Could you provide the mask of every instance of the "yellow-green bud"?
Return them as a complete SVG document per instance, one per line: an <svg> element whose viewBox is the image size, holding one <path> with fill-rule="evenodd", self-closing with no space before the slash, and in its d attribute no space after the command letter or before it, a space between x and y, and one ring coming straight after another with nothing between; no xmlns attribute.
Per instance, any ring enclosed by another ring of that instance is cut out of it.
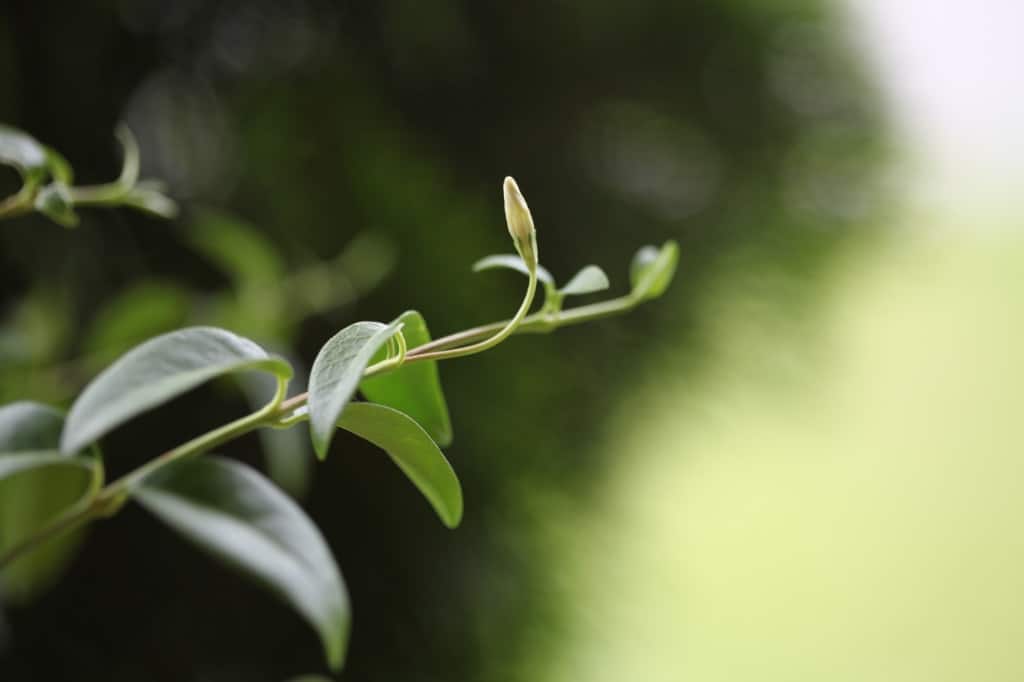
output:
<svg viewBox="0 0 1024 682"><path fill-rule="evenodd" d="M515 180L511 177L506 177L503 184L504 206L508 230L513 239L517 251L531 270L535 269L538 263L535 226L529 208Z"/></svg>

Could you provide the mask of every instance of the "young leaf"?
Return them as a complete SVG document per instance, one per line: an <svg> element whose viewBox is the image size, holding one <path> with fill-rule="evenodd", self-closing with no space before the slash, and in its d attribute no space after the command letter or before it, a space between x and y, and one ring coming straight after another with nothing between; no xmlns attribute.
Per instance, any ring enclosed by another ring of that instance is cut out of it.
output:
<svg viewBox="0 0 1024 682"><path fill-rule="evenodd" d="M28 537L44 524L79 501L88 490L100 482L92 459L64 456L57 451L63 417L56 409L37 403L20 402L0 407L0 554ZM4 567L0 580L4 599L13 602L25 602L53 582L70 559L81 538L81 532L56 537Z"/></svg>
<svg viewBox="0 0 1024 682"><path fill-rule="evenodd" d="M349 404L342 413L336 425L365 439L383 449L428 500L446 526L453 529L459 525L463 511L463 501L460 483L450 464L425 430L410 417L390 407L373 403L359 402Z"/></svg>
<svg viewBox="0 0 1024 682"><path fill-rule="evenodd" d="M79 219L73 208L73 202L68 187L58 180L42 188L36 196L34 205L36 210L43 214L64 227L74 227L78 225Z"/></svg>
<svg viewBox="0 0 1024 682"><path fill-rule="evenodd" d="M588 265L579 271L566 285L559 289L559 293L563 295L580 295L598 292L609 288L609 281L607 276L600 267L593 265Z"/></svg>
<svg viewBox="0 0 1024 682"><path fill-rule="evenodd" d="M447 447L452 442L452 432L449 413L441 387L436 361L409 363L389 373L363 380L359 388L369 400L395 408L408 415L418 422L441 447ZM410 349L426 343L431 339L424 317L417 311L406 311L395 321L403 324L402 332ZM382 350L374 357L373 362L384 359Z"/></svg>
<svg viewBox="0 0 1024 682"><path fill-rule="evenodd" d="M331 670L339 670L343 662L350 624L349 601L339 569L322 535L297 504L260 474L241 463L214 457L205 457L184 461L164 468L146 478L131 494L144 507L195 544L266 586L295 608L318 631Z"/></svg>
<svg viewBox="0 0 1024 682"><path fill-rule="evenodd" d="M125 354L90 383L71 407L61 438L61 450L66 453L77 452L125 422L150 409L168 401L209 380L228 373L250 370L266 371L285 381L293 374L290 365L281 358L270 356L254 342L221 329L210 327L191 327L159 336L144 343Z"/></svg>
<svg viewBox="0 0 1024 682"><path fill-rule="evenodd" d="M402 326L401 320L397 320L389 325L375 322L357 322L345 328L325 343L316 357L310 375L308 397L311 436L315 452L321 459L325 456L335 429L338 418L354 394L362 378L362 374L376 353Z"/></svg>
<svg viewBox="0 0 1024 682"><path fill-rule="evenodd" d="M12 127L0 124L0 163L15 167L23 177L32 176L41 176L48 166L46 148L34 138L24 132Z"/></svg>
<svg viewBox="0 0 1024 682"><path fill-rule="evenodd" d="M472 268L474 272L480 272L486 270L498 268L506 268L515 270L529 277L529 270L521 257L515 254L496 254L484 258L474 263ZM537 272L538 280L551 287L555 286L554 280L549 271L538 265Z"/></svg>
<svg viewBox="0 0 1024 682"><path fill-rule="evenodd" d="M647 300L655 298L663 294L673 277L678 260L678 244L671 239L663 245L660 250L652 246L645 246L636 253L630 267L630 277L633 288L633 296L640 300Z"/></svg>

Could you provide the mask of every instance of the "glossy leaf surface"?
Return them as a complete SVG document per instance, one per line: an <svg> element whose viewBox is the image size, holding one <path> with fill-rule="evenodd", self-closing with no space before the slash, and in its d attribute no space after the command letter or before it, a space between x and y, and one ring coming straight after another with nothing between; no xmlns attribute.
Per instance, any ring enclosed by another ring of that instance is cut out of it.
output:
<svg viewBox="0 0 1024 682"><path fill-rule="evenodd" d="M266 371L282 379L290 378L292 370L283 359L270 356L254 342L221 329L210 327L192 327L159 336L142 344L125 354L89 384L73 405L68 415L61 439L61 450L66 453L76 452L91 444L110 431L140 414L170 400L203 383L221 375L248 370Z"/></svg>
<svg viewBox="0 0 1024 682"><path fill-rule="evenodd" d="M322 459L325 455L335 430L338 419L353 396L363 377L363 373L377 352L402 327L399 320L387 325L376 322L358 322L348 326L333 337L322 347L315 360L310 375L308 400L311 436L315 452Z"/></svg>
<svg viewBox="0 0 1024 682"><path fill-rule="evenodd" d="M338 426L363 438L383 449L428 500L446 526L453 529L460 523L463 511L463 498L460 484L451 466L438 447L423 428L408 416L392 408L374 403L359 402L348 404L337 423Z"/></svg>
<svg viewBox="0 0 1024 682"><path fill-rule="evenodd" d="M315 628L321 639L329 665L334 671L342 666L350 625L349 601L338 567L318 529L295 502L256 471L238 462L207 456L175 464L152 474L131 495L144 507L196 545L264 585L291 605Z"/></svg>
<svg viewBox="0 0 1024 682"><path fill-rule="evenodd" d="M452 442L452 430L448 408L443 394L436 360L406 364L391 372L363 380L360 386L362 393L371 401L392 407L411 417L423 427L435 442L443 448ZM418 311L407 311L395 320L403 325L402 332L410 349L429 342L431 337L424 318ZM373 362L384 360L383 348L373 357Z"/></svg>

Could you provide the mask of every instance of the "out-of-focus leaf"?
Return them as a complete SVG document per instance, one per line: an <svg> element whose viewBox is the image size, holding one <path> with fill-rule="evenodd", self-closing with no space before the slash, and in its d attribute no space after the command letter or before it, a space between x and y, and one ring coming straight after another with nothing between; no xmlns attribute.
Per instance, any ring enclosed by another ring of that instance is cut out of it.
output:
<svg viewBox="0 0 1024 682"><path fill-rule="evenodd" d="M22 472L43 468L58 466L69 466L81 468L91 472L93 467L90 457L67 456L56 450L46 450L42 451L35 451L8 453L0 453L0 480L17 475Z"/></svg>
<svg viewBox="0 0 1024 682"><path fill-rule="evenodd" d="M659 249L652 246L644 246L635 254L630 267L630 278L633 289L633 295L640 300L646 300L655 298L663 294L673 278L678 259L678 246L675 241L669 240Z"/></svg>
<svg viewBox="0 0 1024 682"><path fill-rule="evenodd" d="M463 499L460 483L448 461L426 431L410 417L390 407L373 403L359 402L349 404L342 413L336 425L365 439L383 449L428 500L446 526L453 529L459 525L463 511Z"/></svg>
<svg viewBox="0 0 1024 682"><path fill-rule="evenodd" d="M421 425L442 448L448 446L452 440L452 430L448 408L442 390L436 361L409 363L389 373L363 380L360 389L367 398L374 402L390 406L408 415ZM403 325L402 332L410 349L429 342L431 338L424 317L417 311L407 311L395 320ZM384 359L385 351L381 348L374 357L371 364Z"/></svg>
<svg viewBox="0 0 1024 682"><path fill-rule="evenodd" d="M0 554L9 549L29 536L44 524L79 501L96 480L90 459L62 455L56 450L64 417L56 410L48 406L29 402L19 402L0 407ZM60 574L80 542L83 533L78 531L53 538L7 565L0 574L0 596L5 601L20 603L26 602L50 585Z"/></svg>
<svg viewBox="0 0 1024 682"><path fill-rule="evenodd" d="M46 148L31 136L15 128L0 123L0 163L14 167L25 177L41 175L48 167Z"/></svg>
<svg viewBox="0 0 1024 682"><path fill-rule="evenodd" d="M491 269L500 268L508 268L529 276L529 271L526 265L520 256L513 254L496 254L484 258L473 264L473 271L478 272ZM538 280L543 283L552 287L555 286L554 278L544 267L538 265L537 272Z"/></svg>
<svg viewBox="0 0 1024 682"><path fill-rule="evenodd" d="M188 316L190 302L188 292L172 283L151 281L139 284L123 291L104 305L94 318L85 335L82 347L90 362L90 370L107 364L126 350L147 339L181 326Z"/></svg>
<svg viewBox="0 0 1024 682"><path fill-rule="evenodd" d="M43 404L26 401L20 401L0 407L0 453L12 453L47 450L57 446L64 420L63 416L58 410Z"/></svg>
<svg viewBox="0 0 1024 682"><path fill-rule="evenodd" d="M64 227L74 227L78 225L79 219L73 208L74 204L67 186L61 182L55 181L42 188L36 196L34 205L36 210L43 214Z"/></svg>
<svg viewBox="0 0 1024 682"><path fill-rule="evenodd" d="M321 459L325 456L336 427L337 420L355 392L362 379L362 374L376 353L403 326L399 320L387 325L376 322L357 322L343 329L324 344L314 362L310 375L308 404L309 408L311 437L315 451Z"/></svg>
<svg viewBox="0 0 1024 682"><path fill-rule="evenodd" d="M46 146L45 150L47 166L51 174L56 181L65 185L70 186L73 182L74 176L72 168L69 162L59 152Z"/></svg>
<svg viewBox="0 0 1024 682"><path fill-rule="evenodd" d="M68 453L76 452L93 443L108 432L139 414L159 405L215 377L230 373L251 370L266 371L286 381L293 374L290 365L282 358L270 356L254 342L221 329L210 327L192 327L156 337L131 350L103 372L83 391L70 410L61 439L61 451Z"/></svg>
<svg viewBox="0 0 1024 682"><path fill-rule="evenodd" d="M286 495L255 471L240 463L213 457L203 457L169 466L148 477L131 494L140 504L198 546L262 583L294 607L319 633L331 669L339 670L343 662L350 624L349 601L339 570L322 535L301 509Z"/></svg>
<svg viewBox="0 0 1024 682"><path fill-rule="evenodd" d="M179 211L177 203L165 194L163 183L152 180L145 180L139 182L122 197L121 203L165 219L172 219L176 217Z"/></svg>
<svg viewBox="0 0 1024 682"><path fill-rule="evenodd" d="M601 268L595 265L587 265L582 269L563 287L558 292L563 295L582 295L596 292L604 290L609 287L609 281L607 276Z"/></svg>
<svg viewBox="0 0 1024 682"><path fill-rule="evenodd" d="M280 282L283 278L285 269L273 245L254 227L244 222L214 211L203 211L190 232L190 240L195 247L235 280L237 285L246 286Z"/></svg>

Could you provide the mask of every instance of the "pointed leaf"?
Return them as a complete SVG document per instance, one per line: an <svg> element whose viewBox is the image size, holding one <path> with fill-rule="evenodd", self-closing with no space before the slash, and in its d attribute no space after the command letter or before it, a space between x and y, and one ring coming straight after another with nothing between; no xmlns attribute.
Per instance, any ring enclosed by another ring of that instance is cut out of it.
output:
<svg viewBox="0 0 1024 682"><path fill-rule="evenodd" d="M34 205L36 210L43 214L64 227L74 227L78 225L79 219L73 208L74 204L67 186L61 182L56 181L42 188L36 196Z"/></svg>
<svg viewBox="0 0 1024 682"><path fill-rule="evenodd" d="M358 322L346 327L324 344L314 362L310 375L308 404L309 408L311 437L317 455L322 459L325 455L340 415L353 396L362 378L363 373L376 353L403 325L399 320L387 325L375 322Z"/></svg>
<svg viewBox="0 0 1024 682"><path fill-rule="evenodd" d="M446 526L453 529L459 525L463 511L463 499L460 483L450 464L424 429L408 416L390 407L373 403L360 402L348 404L338 421L338 426L355 434L384 449L399 467L428 500Z"/></svg>
<svg viewBox="0 0 1024 682"><path fill-rule="evenodd" d="M250 370L267 371L282 380L290 379L292 372L290 365L281 358L270 356L254 342L221 329L210 327L192 327L161 335L138 346L120 358L89 384L73 405L68 415L61 440L61 450L66 453L73 453L92 443L110 431L145 411L164 403L211 379L229 373Z"/></svg>
<svg viewBox="0 0 1024 682"><path fill-rule="evenodd" d="M256 471L238 462L208 456L171 465L146 478L131 494L144 507L195 544L266 586L297 610L318 631L331 669L338 670L343 662L350 624L349 600L338 567L321 533L296 503Z"/></svg>
<svg viewBox="0 0 1024 682"><path fill-rule="evenodd" d="M607 276L601 268L595 265L587 265L582 269L563 287L558 292L563 295L582 295L596 292L608 289L610 285Z"/></svg>
<svg viewBox="0 0 1024 682"><path fill-rule="evenodd" d="M474 263L472 268L474 272L478 272L491 269L500 268L506 268L515 270L529 277L529 270L521 257L515 254L496 254L484 258ZM537 272L537 276L539 281L554 288L555 284L552 274L543 267L538 265Z"/></svg>
<svg viewBox="0 0 1024 682"><path fill-rule="evenodd" d="M678 246L675 241L669 240L662 246L660 250L652 246L645 246L636 253L630 267L630 277L633 288L633 295L641 300L653 299L663 294L673 278L678 260Z"/></svg>
<svg viewBox="0 0 1024 682"><path fill-rule="evenodd" d="M411 417L422 426L441 447L447 447L452 442L452 431L449 413L442 390L436 361L425 361L405 365L389 373L363 380L359 389L369 400L395 408ZM418 311L406 311L395 321L403 324L402 332L410 349L429 342L431 338L424 319ZM383 349L373 358L374 362L384 359Z"/></svg>

